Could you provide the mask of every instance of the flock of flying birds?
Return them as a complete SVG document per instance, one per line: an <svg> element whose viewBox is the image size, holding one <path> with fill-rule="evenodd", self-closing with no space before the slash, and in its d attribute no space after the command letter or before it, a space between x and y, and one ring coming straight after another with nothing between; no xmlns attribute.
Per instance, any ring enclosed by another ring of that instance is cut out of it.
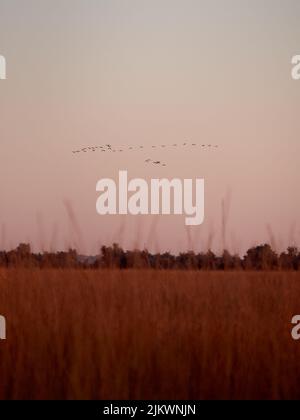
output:
<svg viewBox="0 0 300 420"><path fill-rule="evenodd" d="M161 144L163 145L141 146L132 146L120 148L115 148L109 144L87 147L77 150L72 151L73 154L78 154L92 152L97 152L120 153L130 151L143 151L149 149L149 148L153 150L172 148L178 148L182 147L187 148L201 147L201 149L216 149L220 146L211 144L206 144L188 143L186 142L181 144L177 143L171 145ZM159 160L155 161L149 158L147 158L144 162L148 164L157 165L163 166L164 167L168 165Z"/></svg>

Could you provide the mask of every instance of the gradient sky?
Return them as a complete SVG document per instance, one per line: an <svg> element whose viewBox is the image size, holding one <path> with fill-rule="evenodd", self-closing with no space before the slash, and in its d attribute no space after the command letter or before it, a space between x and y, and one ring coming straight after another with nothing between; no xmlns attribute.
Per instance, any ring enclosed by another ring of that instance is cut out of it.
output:
<svg viewBox="0 0 300 420"><path fill-rule="evenodd" d="M146 246L151 250L183 250L191 246L197 250L210 246L217 251L222 245L221 223L222 217L221 204L224 199L227 218L226 245L230 250L242 252L251 245L272 240L279 249L291 243L300 245L299 139L300 127L300 83L291 79L291 57L300 53L300 0L99 0L0 0L0 52L7 60L7 81L0 81L0 138L1 246L10 248L22 241L31 242L35 248L58 248L78 245L82 252L96 252L100 245L118 241L125 247ZM127 169L130 177L154 178L159 177L206 178L206 207L205 222L201 227L186 229L183 217L126 217L100 216L96 214L96 183L100 178L117 176L119 169ZM71 155L72 150L86 146L109 143L113 145L141 145L185 143L217 143L221 147L215 152L183 150L143 153ZM168 165L165 169L144 164L147 157L164 160Z"/></svg>

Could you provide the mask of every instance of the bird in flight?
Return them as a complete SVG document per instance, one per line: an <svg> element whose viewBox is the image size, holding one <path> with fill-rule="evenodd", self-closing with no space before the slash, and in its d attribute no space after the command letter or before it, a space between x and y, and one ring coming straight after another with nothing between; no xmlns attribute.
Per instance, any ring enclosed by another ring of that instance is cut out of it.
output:
<svg viewBox="0 0 300 420"><path fill-rule="evenodd" d="M148 145L138 145L134 147L132 146L125 146L119 149L113 148L111 144L100 145L94 146L84 147L78 150L73 150L72 154L92 152L96 152L98 150L104 153L109 151L115 153L122 153L126 151L143 151L147 149L147 147L152 149L156 149L160 147L166 149L173 147L179 148L183 146L185 151L192 147L194 153L197 146L201 148L201 150L208 149L210 150L219 148L218 144L212 145L214 144L203 144L183 142L181 145L177 143L169 144L170 145L165 144L146 146ZM148 164L152 164L154 165L166 167L167 165L159 160L154 161L148 157L144 162Z"/></svg>
<svg viewBox="0 0 300 420"><path fill-rule="evenodd" d="M168 166L166 164L161 162L162 161L153 161L149 158L145 160L145 163L152 163L154 165L160 165L164 167Z"/></svg>

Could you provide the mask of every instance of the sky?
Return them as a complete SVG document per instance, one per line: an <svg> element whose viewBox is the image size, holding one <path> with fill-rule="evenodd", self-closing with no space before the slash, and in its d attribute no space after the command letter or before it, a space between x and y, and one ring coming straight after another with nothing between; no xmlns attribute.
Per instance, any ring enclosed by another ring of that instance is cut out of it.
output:
<svg viewBox="0 0 300 420"><path fill-rule="evenodd" d="M60 249L75 245L83 253L96 253L102 245L117 242L126 248L146 247L152 251L178 252L188 249L201 250L210 247L218 253L224 245L233 252L243 253L248 247L264 242L271 242L278 250L290 244L300 246L299 137L300 82L291 78L291 57L300 53L300 0L108 0L0 0L0 52L7 60L7 81L0 80L0 195L0 248L11 248L22 242L30 242L35 250ZM185 228L184 216L99 216L96 212L96 182L102 178L117 178L119 170L127 170L130 178L205 178L205 221L200 227ZM117 148L143 145L147 151L141 152L72 154L72 150L100 144L110 144ZM191 147L153 151L151 145L182 143L219 144L218 149L211 151ZM147 158L167 162L165 167L144 164Z"/></svg>

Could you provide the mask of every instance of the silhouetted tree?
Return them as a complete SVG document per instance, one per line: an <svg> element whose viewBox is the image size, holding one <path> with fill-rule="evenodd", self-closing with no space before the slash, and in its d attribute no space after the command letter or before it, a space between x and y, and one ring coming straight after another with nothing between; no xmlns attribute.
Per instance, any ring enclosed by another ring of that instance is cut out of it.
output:
<svg viewBox="0 0 300 420"><path fill-rule="evenodd" d="M248 250L246 255L244 259L244 265L246 269L263 270L272 270L278 267L278 258L276 254L272 249L270 245L267 244L255 247Z"/></svg>
<svg viewBox="0 0 300 420"><path fill-rule="evenodd" d="M110 247L103 246L99 255L86 257L78 255L76 250L70 249L66 252L49 253L47 252L35 254L31 251L30 245L21 243L16 249L7 252L5 251L0 252L0 267L12 267L69 268L94 269L108 268L123 269L138 269L143 268L172 270L170 269L183 270L266 270L300 270L300 253L296 247L290 247L278 256L272 249L270 245L266 244L250 248L242 259L237 255L231 255L229 251L225 250L220 256L215 255L210 249L205 253L199 253L197 254L192 251L181 253L177 256L173 255L169 252L152 254L145 250L124 251L119 245L115 243Z"/></svg>

